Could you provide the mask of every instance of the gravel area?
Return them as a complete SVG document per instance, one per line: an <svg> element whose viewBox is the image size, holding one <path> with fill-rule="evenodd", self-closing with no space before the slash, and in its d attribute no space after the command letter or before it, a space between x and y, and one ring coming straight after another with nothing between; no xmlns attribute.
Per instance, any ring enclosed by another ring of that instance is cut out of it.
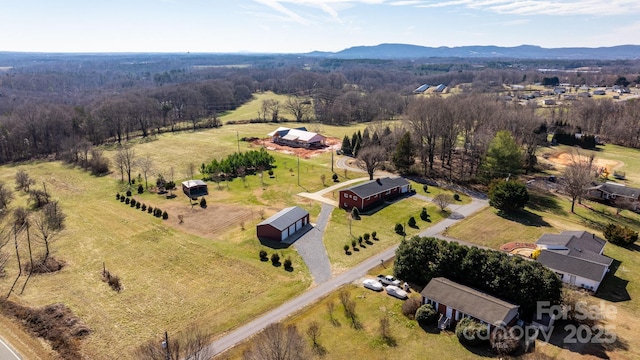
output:
<svg viewBox="0 0 640 360"><path fill-rule="evenodd" d="M321 210L316 223L316 226L305 234L293 244L305 262L313 277L315 282L318 284L328 281L332 276L331 266L323 241L323 235L327 224L334 207L323 203Z"/></svg>

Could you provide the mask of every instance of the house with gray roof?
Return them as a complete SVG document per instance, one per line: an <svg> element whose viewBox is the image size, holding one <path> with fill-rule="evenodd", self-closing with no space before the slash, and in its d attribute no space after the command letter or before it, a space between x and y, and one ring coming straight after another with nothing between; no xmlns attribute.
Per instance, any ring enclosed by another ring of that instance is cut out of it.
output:
<svg viewBox="0 0 640 360"><path fill-rule="evenodd" d="M604 182L606 183L596 184L595 185L586 189L589 195L600 199L608 201L614 204L622 205L621 202L627 202L630 209L636 211L638 207L638 203L640 202L640 189L626 186L622 184L611 182Z"/></svg>
<svg viewBox="0 0 640 360"><path fill-rule="evenodd" d="M602 254L607 241L593 234L585 231L566 231L559 234L545 234L536 241L536 245L541 251L536 260L553 271L560 277L562 281L572 286L581 287L596 292L614 260Z"/></svg>
<svg viewBox="0 0 640 360"><path fill-rule="evenodd" d="M267 239L278 241L285 241L286 239L302 229L305 225L309 224L309 213L301 207L293 206L282 210L261 222L257 226L257 237Z"/></svg>
<svg viewBox="0 0 640 360"><path fill-rule="evenodd" d="M422 84L422 85L415 89L413 92L417 94L422 93L429 89L430 85L426 84Z"/></svg>
<svg viewBox="0 0 640 360"><path fill-rule="evenodd" d="M440 315L438 325L440 329L444 329L448 327L455 327L458 321L465 317L472 318L489 326L509 326L514 325L518 318L519 314L519 305L510 303L478 290L460 284L443 277L438 277L432 279L421 292L423 304L431 304Z"/></svg>
<svg viewBox="0 0 640 360"><path fill-rule="evenodd" d="M344 189L339 191L339 204L342 209L350 210L355 207L359 210L370 208L388 200L398 197L411 191L411 184L405 179L401 177L385 177L373 180Z"/></svg>

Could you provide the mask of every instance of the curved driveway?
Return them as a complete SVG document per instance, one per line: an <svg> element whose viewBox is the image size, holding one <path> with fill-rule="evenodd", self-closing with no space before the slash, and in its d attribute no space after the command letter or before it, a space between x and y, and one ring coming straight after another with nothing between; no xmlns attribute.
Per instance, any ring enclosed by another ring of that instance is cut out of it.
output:
<svg viewBox="0 0 640 360"><path fill-rule="evenodd" d="M269 324L278 322L326 296L344 284L351 283L366 275L369 270L379 265L381 260L387 261L393 258L398 245L395 245L367 259L356 266L310 289L304 293L244 325L228 333L209 345L210 352L215 355L219 354L236 345L265 328ZM485 199L473 198L472 203L456 207L455 212L461 216L445 219L419 233L420 236L437 236L447 228L464 218L480 210L489 204ZM466 245L471 244L449 238L443 238L448 241L457 241Z"/></svg>

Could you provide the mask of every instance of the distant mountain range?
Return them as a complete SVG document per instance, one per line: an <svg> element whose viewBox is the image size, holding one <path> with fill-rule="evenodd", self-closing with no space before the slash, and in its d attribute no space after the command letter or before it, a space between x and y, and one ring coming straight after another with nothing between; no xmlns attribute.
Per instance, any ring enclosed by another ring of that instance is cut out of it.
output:
<svg viewBox="0 0 640 360"><path fill-rule="evenodd" d="M588 48L584 47L566 48L546 48L530 45L523 45L514 47L482 46L438 47L431 47L403 44L382 44L374 46L358 46L335 52L323 52L317 51L304 54L308 56L344 59L410 59L439 57L440 58L506 58L529 59L592 59L613 60L640 59L640 45L625 45L609 47Z"/></svg>

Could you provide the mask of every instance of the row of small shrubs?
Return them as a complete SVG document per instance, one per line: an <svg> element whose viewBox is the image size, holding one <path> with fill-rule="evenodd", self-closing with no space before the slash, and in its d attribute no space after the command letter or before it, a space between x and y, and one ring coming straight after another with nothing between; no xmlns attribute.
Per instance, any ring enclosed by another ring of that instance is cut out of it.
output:
<svg viewBox="0 0 640 360"><path fill-rule="evenodd" d="M345 244L343 247L345 254L349 255L350 253L349 251L352 247L354 251L358 251L356 245L358 245L362 248L366 248L365 247L362 243L372 244L370 240L371 239L378 241L377 233L378 232L374 231L370 234L371 233L365 233L357 238L353 238L351 241L351 246L348 245L350 244Z"/></svg>
<svg viewBox="0 0 640 360"><path fill-rule="evenodd" d="M118 192L116 195L116 199L125 204L133 208L140 209L141 211L145 211L150 214L152 214L156 217L162 217L165 221L169 217L167 212L162 210L158 208L154 208L134 199L127 197L129 196L120 195ZM130 191L126 192L130 194Z"/></svg>
<svg viewBox="0 0 640 360"><path fill-rule="evenodd" d="M272 265L275 266L280 266L280 255L276 253L273 253L270 258L265 250L260 250L259 254L260 260L265 262L271 260ZM292 269L292 262L289 256L283 262L282 264L284 268L288 270Z"/></svg>

